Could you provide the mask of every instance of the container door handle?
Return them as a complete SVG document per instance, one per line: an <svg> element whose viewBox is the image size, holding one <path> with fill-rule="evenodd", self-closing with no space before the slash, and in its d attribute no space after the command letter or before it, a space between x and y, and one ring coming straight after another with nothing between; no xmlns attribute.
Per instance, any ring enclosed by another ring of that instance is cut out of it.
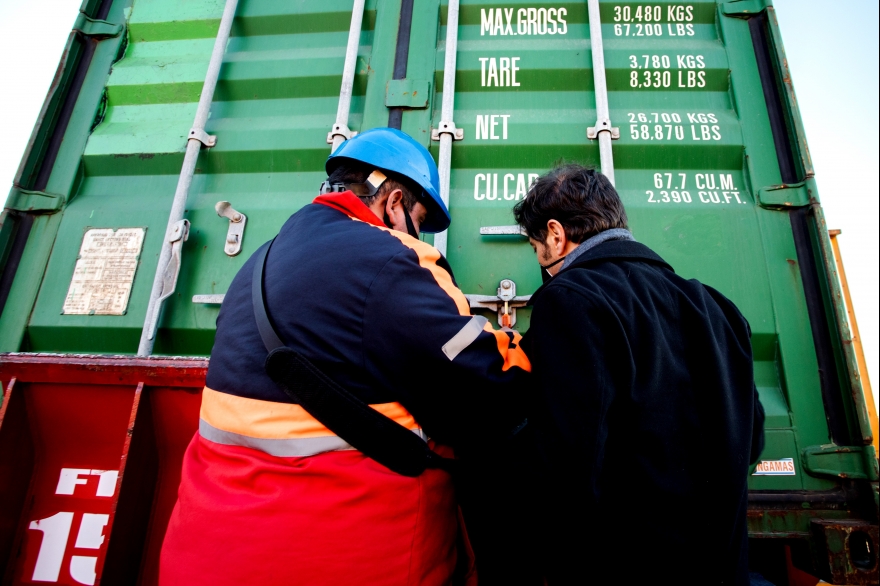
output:
<svg viewBox="0 0 880 586"><path fill-rule="evenodd" d="M487 236L508 236L512 235L517 236L523 236L527 237L527 234L521 226L517 225L506 225L504 226L486 226L480 227L480 235Z"/></svg>
<svg viewBox="0 0 880 586"><path fill-rule="evenodd" d="M171 296L175 291L181 265L181 251L183 243L188 239L190 224L189 220L184 219L177 222L174 227L169 242L171 246L171 255L168 263L165 268L163 275L162 291L158 299L160 302ZM151 338L155 331L150 332Z"/></svg>

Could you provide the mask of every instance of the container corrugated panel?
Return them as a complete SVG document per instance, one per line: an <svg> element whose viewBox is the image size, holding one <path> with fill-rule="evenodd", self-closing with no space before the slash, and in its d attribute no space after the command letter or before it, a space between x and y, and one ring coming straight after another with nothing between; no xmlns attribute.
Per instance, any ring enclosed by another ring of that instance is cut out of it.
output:
<svg viewBox="0 0 880 586"><path fill-rule="evenodd" d="M736 2L601 2L600 9L611 120L621 136L612 143L616 179L635 237L657 251L683 276L702 280L734 300L751 323L757 385L767 414L764 462L751 480L750 532L754 538L811 538L813 519L863 519L862 505L876 503L876 464L858 378L811 165L773 11L768 2L745 0ZM83 12L91 18L73 40L94 48L67 124L59 131L52 109L40 122L7 206L1 241L5 266L0 295L8 295L0 321L0 351L81 354L133 354L137 348L171 202L223 8L222 0L84 3ZM300 1L242 0L237 11L206 130L218 143L201 151L185 214L192 225L175 294L165 303L154 352L161 355L208 356L219 305L192 301L195 295L223 294L241 264L298 209L314 198L330 148L326 135L335 121L352 4L351 0ZM597 120L587 3L514 1L498 4L461 1L458 35L454 122L465 134L452 148L448 258L464 293L494 296L502 278L515 281L518 295L529 295L541 283L533 252L524 237L481 234L481 228L512 225L511 207L524 196L531 181L560 160L599 165L598 143L586 135ZM416 1L404 82L391 83L402 1L367 0L361 32L349 125L356 132L388 124L390 107L404 102L401 128L438 154L431 132L441 121L448 2ZM63 311L85 234L100 229L141 228L146 232L124 315L73 315ZM228 222L214 211L218 201L227 201L248 217L241 254L230 257L224 251ZM53 159L44 155L52 130L65 138ZM515 328L528 329L529 311L519 308ZM32 180L41 166L48 181L41 185ZM5 381L17 373L15 364L4 366ZM30 417L40 419L41 408L33 405ZM422 97L400 95L417 87ZM138 380L152 389L148 372ZM155 536L146 548L155 556Z"/></svg>

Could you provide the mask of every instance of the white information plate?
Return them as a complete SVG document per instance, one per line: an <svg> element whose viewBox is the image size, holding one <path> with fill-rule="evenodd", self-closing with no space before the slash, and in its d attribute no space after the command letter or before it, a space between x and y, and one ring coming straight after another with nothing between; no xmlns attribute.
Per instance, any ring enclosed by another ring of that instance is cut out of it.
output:
<svg viewBox="0 0 880 586"><path fill-rule="evenodd" d="M792 476L796 475L793 458L785 458L777 460L764 460L760 461L752 475L771 476Z"/></svg>
<svg viewBox="0 0 880 586"><path fill-rule="evenodd" d="M85 234L62 311L66 315L124 315L126 310L145 234L145 228L125 228L107 229L89 229Z"/></svg>

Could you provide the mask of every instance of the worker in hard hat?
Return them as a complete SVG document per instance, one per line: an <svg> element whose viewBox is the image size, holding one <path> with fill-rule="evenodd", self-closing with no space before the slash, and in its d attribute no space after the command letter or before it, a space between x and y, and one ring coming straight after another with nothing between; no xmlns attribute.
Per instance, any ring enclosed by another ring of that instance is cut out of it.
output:
<svg viewBox="0 0 880 586"><path fill-rule="evenodd" d="M493 331L485 318L470 315L468 302L455 284L448 264L435 248L419 239L420 232L441 232L450 225L449 213L439 194L438 169L426 148L399 130L380 128L364 132L342 144L326 161L327 178L314 201L291 216L276 237L251 257L232 281L221 308L201 409L199 430L185 453L178 501L170 520L161 556L160 583L230 585L346 584L449 585L465 563L449 458L454 450L480 450L522 427L515 410L519 381L530 366L514 331ZM382 441L388 428L409 430L399 438L409 451L397 455L395 441ZM370 414L382 420L371 434Z"/></svg>

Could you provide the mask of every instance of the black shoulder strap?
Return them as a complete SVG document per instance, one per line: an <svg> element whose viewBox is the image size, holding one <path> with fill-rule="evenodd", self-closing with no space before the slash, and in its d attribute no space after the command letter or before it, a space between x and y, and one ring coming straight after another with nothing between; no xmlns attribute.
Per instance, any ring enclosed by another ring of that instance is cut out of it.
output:
<svg viewBox="0 0 880 586"><path fill-rule="evenodd" d="M256 255L253 275L252 294L254 313L261 338L269 353L265 365L266 372L281 389L316 419L352 446L396 473L412 477L418 476L427 468L441 468L449 470L453 461L438 455L416 434L375 410L327 376L303 355L285 346L271 322L266 308L263 285L266 259L274 240Z"/></svg>
<svg viewBox="0 0 880 586"><path fill-rule="evenodd" d="M252 282L252 291L253 307L256 321L261 338L268 352L284 346L268 317L265 304L263 280L266 260L269 251L274 243L274 239L267 244L269 245L259 251L255 259Z"/></svg>

